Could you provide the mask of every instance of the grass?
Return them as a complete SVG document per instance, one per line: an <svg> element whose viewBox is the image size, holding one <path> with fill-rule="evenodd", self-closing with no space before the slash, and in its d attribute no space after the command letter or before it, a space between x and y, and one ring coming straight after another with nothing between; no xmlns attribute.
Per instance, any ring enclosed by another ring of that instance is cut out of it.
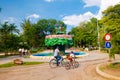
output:
<svg viewBox="0 0 120 80"><path fill-rule="evenodd" d="M103 71L106 69L104 67L100 67L100 70Z"/></svg>
<svg viewBox="0 0 120 80"><path fill-rule="evenodd" d="M9 56L1 55L0 54L0 58L5 58Z"/></svg>
<svg viewBox="0 0 120 80"><path fill-rule="evenodd" d="M22 66L20 65L17 65L12 62L7 62L9 63L2 64L1 63L0 68L5 68L15 66ZM23 66L32 65L42 64L44 62L24 62L22 65Z"/></svg>
<svg viewBox="0 0 120 80"><path fill-rule="evenodd" d="M111 63L111 64L107 66L110 68L120 68L120 62L116 62L115 63Z"/></svg>

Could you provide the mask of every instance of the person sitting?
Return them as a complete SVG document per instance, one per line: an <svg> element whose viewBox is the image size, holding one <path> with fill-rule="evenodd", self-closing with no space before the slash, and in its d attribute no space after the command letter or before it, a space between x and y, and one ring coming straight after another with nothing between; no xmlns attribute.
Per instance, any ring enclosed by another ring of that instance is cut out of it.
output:
<svg viewBox="0 0 120 80"><path fill-rule="evenodd" d="M57 47L54 52L54 56L56 59L57 66L59 66L59 59L60 61L62 57L60 56L60 52L58 47Z"/></svg>
<svg viewBox="0 0 120 80"><path fill-rule="evenodd" d="M75 56L72 50L67 56L67 58L70 62L71 65L73 65L73 62L75 58Z"/></svg>

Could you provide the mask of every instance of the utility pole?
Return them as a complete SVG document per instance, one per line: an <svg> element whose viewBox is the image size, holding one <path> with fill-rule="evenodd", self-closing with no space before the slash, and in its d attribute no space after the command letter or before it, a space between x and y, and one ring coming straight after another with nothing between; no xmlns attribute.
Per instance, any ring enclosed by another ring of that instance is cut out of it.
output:
<svg viewBox="0 0 120 80"><path fill-rule="evenodd" d="M97 35L98 33L97 37L97 41L99 49L100 52L100 35L99 30L98 19L97 20Z"/></svg>

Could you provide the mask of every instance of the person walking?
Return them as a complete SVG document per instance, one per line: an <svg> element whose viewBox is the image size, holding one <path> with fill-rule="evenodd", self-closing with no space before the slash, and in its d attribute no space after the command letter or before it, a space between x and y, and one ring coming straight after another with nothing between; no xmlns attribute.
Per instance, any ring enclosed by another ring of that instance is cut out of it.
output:
<svg viewBox="0 0 120 80"><path fill-rule="evenodd" d="M22 56L22 49L20 47L19 49L18 52L19 50L19 55Z"/></svg>
<svg viewBox="0 0 120 80"><path fill-rule="evenodd" d="M26 55L25 54L25 51L23 47L21 51L22 52L22 56Z"/></svg>

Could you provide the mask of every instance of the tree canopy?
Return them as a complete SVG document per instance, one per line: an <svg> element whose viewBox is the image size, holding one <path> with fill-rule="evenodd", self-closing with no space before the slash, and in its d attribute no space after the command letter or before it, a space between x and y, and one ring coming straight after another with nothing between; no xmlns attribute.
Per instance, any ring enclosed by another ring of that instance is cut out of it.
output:
<svg viewBox="0 0 120 80"><path fill-rule="evenodd" d="M25 43L26 42L30 45L28 46L35 47L44 47L45 45L45 36L47 35L56 34L56 32L57 34L56 29L58 29L59 26L63 28L63 32L66 33L66 26L62 21L58 21L54 19L42 19L38 21L36 22L38 23L33 24L29 21L31 20L24 20L21 25L23 30L23 34L22 35Z"/></svg>
<svg viewBox="0 0 120 80"><path fill-rule="evenodd" d="M6 56L7 54L7 52L14 50L18 49L17 48L16 46L19 46L19 38L16 33L19 33L19 30L16 28L18 27L13 24L9 24L8 22L4 22L4 23L0 25L1 26L0 29L0 45L1 43L0 51L2 51L6 52Z"/></svg>
<svg viewBox="0 0 120 80"><path fill-rule="evenodd" d="M119 47L120 43L120 36L119 38L120 34L120 4L118 4L114 6L111 6L103 12L103 16L101 20L99 21L102 23L103 27L102 28L104 29L105 33L110 33L112 36L112 41L111 39L112 47L110 51L110 57L114 57L112 58L116 57L113 55L118 54L120 54L120 50L119 52L120 46Z"/></svg>
<svg viewBox="0 0 120 80"><path fill-rule="evenodd" d="M73 40L74 41L74 45L76 46L81 45L79 46L84 46L88 47L90 45L97 46L97 19L95 18L93 18L89 21L91 22L86 22L80 23L80 25L72 29L70 33L69 31L69 34L74 35Z"/></svg>

